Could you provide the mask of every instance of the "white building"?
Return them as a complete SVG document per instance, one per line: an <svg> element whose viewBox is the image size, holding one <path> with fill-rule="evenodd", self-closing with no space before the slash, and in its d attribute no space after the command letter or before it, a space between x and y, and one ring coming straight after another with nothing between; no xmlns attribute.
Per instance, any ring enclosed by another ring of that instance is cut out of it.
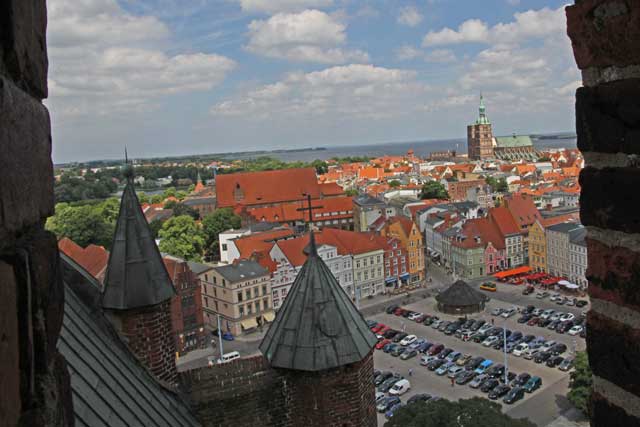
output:
<svg viewBox="0 0 640 427"><path fill-rule="evenodd" d="M571 276L571 263L570 240L570 235L572 231L583 227L582 225L574 222L565 222L546 227L547 270L549 274L556 276L565 278L569 280Z"/></svg>
<svg viewBox="0 0 640 427"><path fill-rule="evenodd" d="M588 282L586 278L587 260L586 230L583 226L570 231L569 236L569 250L570 254L569 277L569 281L575 284L580 285L583 290L588 287Z"/></svg>

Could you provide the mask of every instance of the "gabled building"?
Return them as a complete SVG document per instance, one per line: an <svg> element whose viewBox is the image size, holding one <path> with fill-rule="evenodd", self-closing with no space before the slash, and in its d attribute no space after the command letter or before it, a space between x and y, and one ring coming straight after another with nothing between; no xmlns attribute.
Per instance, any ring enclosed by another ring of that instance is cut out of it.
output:
<svg viewBox="0 0 640 427"><path fill-rule="evenodd" d="M529 228L537 221L542 220L542 216L538 210L533 199L526 195L511 195L503 199L503 204L509 211L513 217L523 235L524 264L529 264L529 252L528 238Z"/></svg>
<svg viewBox="0 0 640 427"><path fill-rule="evenodd" d="M365 194L353 198L353 213L354 231L361 232L367 232L372 223L381 217L385 216L384 212L386 205L384 201Z"/></svg>
<svg viewBox="0 0 640 427"><path fill-rule="evenodd" d="M571 234L574 230L578 230L584 228L581 224L574 222L564 222L558 224L552 225L546 228L547 264L549 274L568 279L571 277ZM579 235L574 235L576 243L580 241ZM577 253L574 250L574 255Z"/></svg>
<svg viewBox="0 0 640 427"><path fill-rule="evenodd" d="M570 263L569 268L569 281L580 286L580 289L586 290L588 286L588 281L586 277L586 271L588 264L587 254L586 233L587 231L585 227L580 227L570 231L569 239L569 259Z"/></svg>
<svg viewBox="0 0 640 427"><path fill-rule="evenodd" d="M388 219L384 227L381 231L381 235L398 239L408 254L408 279L409 283L414 283L421 282L425 278L424 249L423 238L417 225L410 219L403 216L396 216Z"/></svg>
<svg viewBox="0 0 640 427"><path fill-rule="evenodd" d="M524 240L524 233L520 228L514 219L510 211L504 207L498 207L490 210L488 217L498 229L501 237L505 241L506 255L506 263L505 268L510 268L522 265L525 261Z"/></svg>

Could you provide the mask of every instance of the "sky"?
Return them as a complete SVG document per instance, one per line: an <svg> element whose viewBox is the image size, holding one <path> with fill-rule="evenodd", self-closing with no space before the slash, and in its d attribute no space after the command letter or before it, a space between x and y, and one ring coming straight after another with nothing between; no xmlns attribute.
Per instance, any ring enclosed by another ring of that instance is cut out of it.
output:
<svg viewBox="0 0 640 427"><path fill-rule="evenodd" d="M574 130L574 91L581 83L566 33L565 2L550 0L48 0L49 98L45 101L52 115L54 163L122 157L125 145L132 156L145 157L254 150L366 144L399 141L416 141L466 137L466 125L476 120L480 92L484 96L487 112L496 134L557 132Z"/></svg>

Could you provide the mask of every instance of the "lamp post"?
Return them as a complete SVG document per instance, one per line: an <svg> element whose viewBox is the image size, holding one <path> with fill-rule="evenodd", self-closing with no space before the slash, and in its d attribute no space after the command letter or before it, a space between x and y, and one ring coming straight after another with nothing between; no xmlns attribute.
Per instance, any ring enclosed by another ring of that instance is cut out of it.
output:
<svg viewBox="0 0 640 427"><path fill-rule="evenodd" d="M220 316L221 315L217 314L217 318L218 334L220 350L220 359L221 361L224 353L223 350L223 343L221 329L221 325Z"/></svg>
<svg viewBox="0 0 640 427"><path fill-rule="evenodd" d="M506 326L506 322L507 318L506 317L503 323L503 343L504 359L505 373L504 371L505 379L505 385L508 385L508 360L506 347L507 343Z"/></svg>

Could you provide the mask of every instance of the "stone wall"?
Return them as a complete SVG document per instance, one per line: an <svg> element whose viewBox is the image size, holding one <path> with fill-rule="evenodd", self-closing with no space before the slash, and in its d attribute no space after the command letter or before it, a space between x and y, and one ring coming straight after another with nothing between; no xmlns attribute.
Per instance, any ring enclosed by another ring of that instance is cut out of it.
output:
<svg viewBox="0 0 640 427"><path fill-rule="evenodd" d="M592 426L639 425L640 415L640 340L640 217L638 209L640 205L640 164L638 156L640 152L640 3L636 0L581 0L566 8L568 27L576 62L582 72L583 86L576 92L576 123L579 148L585 156L586 166L580 175L581 193L581 220L588 228L587 240L589 263L587 274L592 305L588 318L587 348L594 377L594 392L592 398Z"/></svg>
<svg viewBox="0 0 640 427"><path fill-rule="evenodd" d="M240 359L230 363L180 373L180 384L188 394L197 416L204 427L215 426L302 426L309 427L352 426L367 427L376 425L376 413L374 404L373 367L373 358L371 352L362 362L322 373L308 373L270 368L267 361L262 356Z"/></svg>
<svg viewBox="0 0 640 427"><path fill-rule="evenodd" d="M139 359L158 379L170 384L177 384L177 372L175 362L175 356L176 348L172 328L170 304L169 300L155 306L137 310L129 310L111 313L112 318L118 318L114 323L130 349Z"/></svg>
<svg viewBox="0 0 640 427"><path fill-rule="evenodd" d="M46 0L3 0L0 4L0 391L0 425L53 426L73 425L70 386L64 358L57 352L56 345L62 321L64 296L56 240L54 236L44 231L44 220L54 212L53 167L51 159L51 135L49 114L41 99L47 98Z"/></svg>

